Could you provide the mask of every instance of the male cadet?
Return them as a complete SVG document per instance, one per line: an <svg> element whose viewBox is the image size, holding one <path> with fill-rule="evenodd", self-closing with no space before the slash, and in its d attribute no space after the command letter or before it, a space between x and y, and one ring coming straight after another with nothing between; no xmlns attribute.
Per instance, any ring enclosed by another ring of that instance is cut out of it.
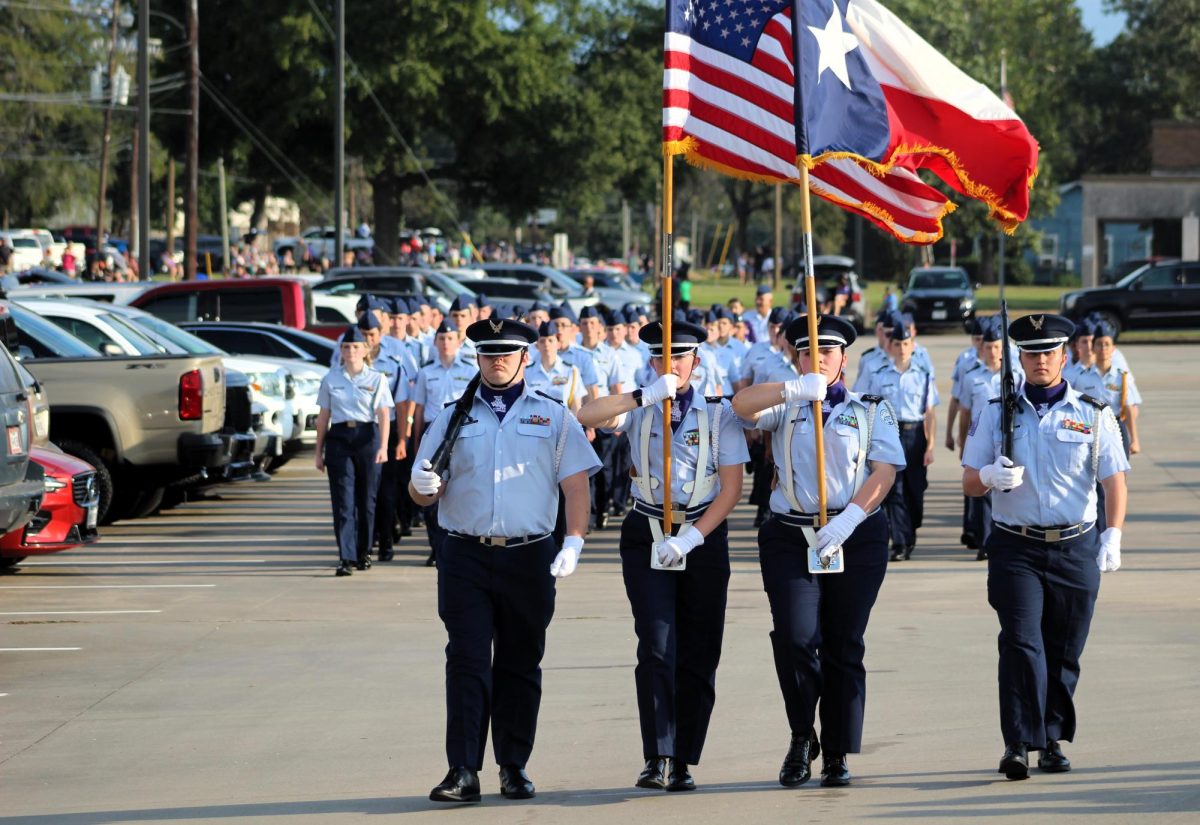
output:
<svg viewBox="0 0 1200 825"><path fill-rule="evenodd" d="M412 398L418 372L426 360L426 346L411 332L417 325L416 320L421 314L420 306L416 302L398 296L391 299L391 337L402 346L398 357L404 371L406 387L403 394L404 402L398 405L398 416L396 424L396 436L405 443L404 455L399 461L396 473L396 515L400 528L400 537L412 536L412 523L416 510L407 491L415 445L412 440L413 409L414 405Z"/></svg>
<svg viewBox="0 0 1200 825"><path fill-rule="evenodd" d="M857 385L864 375L869 375L889 361L888 336L890 331L899 321L899 316L886 310L881 310L876 317L875 327L876 345L865 350L859 358L855 384Z"/></svg>
<svg viewBox="0 0 1200 825"><path fill-rule="evenodd" d="M930 374L936 378L936 371L933 366L932 361L927 349L923 345L916 341L917 335L917 330L913 316L909 313L902 313L900 316L901 321L907 326L911 337L914 341L912 359L919 365L927 370Z"/></svg>
<svg viewBox="0 0 1200 825"><path fill-rule="evenodd" d="M576 419L558 401L529 390L524 381L528 347L538 334L520 321L487 319L468 327L468 336L476 343L482 380L442 478L432 470L430 459L444 439L454 407L440 411L419 447L410 487L414 500L423 505L439 504L438 520L446 535L438 551L438 609L450 639L446 651L446 753L450 771L430 795L431 801L476 802L481 798L478 772L482 769L489 724L504 798L530 799L536 790L525 769L532 750L541 695L541 661L545 647L545 633L553 614L556 580L575 571L587 524L587 478L601 466ZM560 552L552 539L560 488L566 499L567 534Z"/></svg>
<svg viewBox="0 0 1200 825"><path fill-rule="evenodd" d="M768 323L772 311L773 295L771 287L766 284L760 284L756 290L754 310L746 312L742 316L749 329L752 341L756 343L768 341Z"/></svg>
<svg viewBox="0 0 1200 825"><path fill-rule="evenodd" d="M578 368L589 398L599 397L599 380L592 357L580 349L576 343L577 331L574 312L564 302L564 305L552 307L549 312L551 322L555 327L559 342L559 358L569 364Z"/></svg>
<svg viewBox="0 0 1200 825"><path fill-rule="evenodd" d="M736 385L741 382L740 367L740 359L735 351L726 345L728 341L728 336L724 345L721 341L722 320L731 329L731 322L727 319L728 310L718 304L717 309L710 309L705 316L705 327L707 331L707 339L700 347L701 359L707 354L716 364L715 382L721 389L713 395L720 395L724 397L732 397Z"/></svg>
<svg viewBox="0 0 1200 825"><path fill-rule="evenodd" d="M718 360L729 362L728 373L734 391L744 383L745 373L743 367L743 362L749 346L736 338L733 334L735 329L735 316L727 307L718 307L713 311L716 317L717 339L710 344ZM731 398L733 393L729 392L725 395Z"/></svg>
<svg viewBox="0 0 1200 825"><path fill-rule="evenodd" d="M620 365L615 353L604 341L605 327L600 311L594 306L586 306L579 313L580 344L575 348L582 354L590 357L597 379L596 391L591 397L598 398L622 392L620 377ZM595 527L599 529L606 529L613 498L612 494L615 481L616 455L618 436L612 432L595 431L592 444L601 462L602 470L591 477L592 511Z"/></svg>
<svg viewBox="0 0 1200 825"><path fill-rule="evenodd" d="M485 320L492 317L495 309L491 304L485 294L481 292L476 293L475 305L477 309L476 315L478 320Z"/></svg>
<svg viewBox="0 0 1200 825"><path fill-rule="evenodd" d="M760 380L756 376L764 363L778 361L782 362L784 357L779 347L778 334L781 327L781 320L788 310L777 306L770 311L765 335L757 340L747 351L742 362L742 380L751 384L756 383Z"/></svg>
<svg viewBox="0 0 1200 825"><path fill-rule="evenodd" d="M432 421L446 406L460 397L477 371L476 367L458 357L461 339L460 333L446 320L436 330L435 345L436 357L419 371L413 392L412 425L414 447L419 449L426 421ZM436 511L428 508L424 515L431 551L425 566L432 566L436 559L436 550L442 538L442 532L437 524Z"/></svg>
<svg viewBox="0 0 1200 825"><path fill-rule="evenodd" d="M577 413L586 392L578 369L567 364L558 357L559 346L557 332L549 322L544 322L538 331L536 346L540 356L537 362L527 367L525 371L525 382L530 391L535 391L551 397L563 404L573 413Z"/></svg>
<svg viewBox="0 0 1200 825"><path fill-rule="evenodd" d="M979 364L981 358L979 348L983 338L982 334L984 326L991 320L977 317L973 318L969 330L971 345L956 356L951 375L951 397L947 416L945 442L946 448L953 452L957 449L960 456L964 441L960 438L956 445L956 422L960 421L960 407L964 396L969 400L970 388L963 385L964 375ZM969 549L980 549L980 542L976 528L979 523L978 517L979 499L963 496L962 532L959 541ZM971 421L970 414L962 414L960 426L964 434ZM986 557L980 552L980 560Z"/></svg>
<svg viewBox="0 0 1200 825"><path fill-rule="evenodd" d="M379 467L378 486L374 510L374 536L378 544L378 561L389 562L394 558L395 531L400 464L407 455L407 438L401 436L399 422L403 422L403 436L407 436L406 408L409 397L409 372L397 357L406 349L391 353L384 351L381 345L381 327L375 313L366 313L357 321L357 326L362 332L370 357L371 368L383 375L388 385L393 402L388 411L389 422L387 448L387 460Z"/></svg>
<svg viewBox="0 0 1200 825"><path fill-rule="evenodd" d="M895 325L889 335L890 362L862 378L855 386L855 391L883 397L896 411L906 466L897 473L895 483L883 505L888 518L892 543L891 561L909 560L915 548L917 530L922 525L924 496L927 485L927 468L934 458L933 446L936 438L936 408L939 398L932 370L916 362L911 326L901 321Z"/></svg>
<svg viewBox="0 0 1200 825"><path fill-rule="evenodd" d="M526 321L531 328L540 329L541 325L550 321L550 316L547 307L539 301L534 301L530 306L526 313Z"/></svg>
<svg viewBox="0 0 1200 825"><path fill-rule="evenodd" d="M1076 377L1069 382L1078 391L1108 403L1118 420L1127 457L1140 452L1137 426L1139 410L1142 400L1132 373L1126 368L1119 367L1115 360L1116 350L1115 343L1116 331L1107 321L1101 321L1092 328L1092 347L1093 357L1091 365L1078 371Z"/></svg>
<svg viewBox="0 0 1200 825"><path fill-rule="evenodd" d="M1005 492L992 497L993 531L984 549L988 552L988 600L999 618L999 690L1000 724L1006 749L998 768L1011 780L1028 777L1028 750L1039 750L1038 768L1048 773L1065 772L1071 767L1058 742L1073 741L1077 722L1073 698L1102 573L1118 570L1127 496L1125 473L1129 470L1113 411L1102 401L1080 394L1061 378L1073 322L1058 315L1028 315L1009 324L1009 335L1019 349L1026 380L1017 394L1010 455L1005 455L1001 403L989 403L971 430L963 455L963 488L966 495L979 496L994 488ZM1104 487L1108 529L1097 531L1096 481Z"/></svg>
<svg viewBox="0 0 1200 825"><path fill-rule="evenodd" d="M392 354L398 355L400 347L391 340L390 333L391 327L390 310L391 306L389 301L370 294L363 294L357 302L355 310L356 322L369 314L376 318L381 334L381 346L383 351ZM341 353L339 347L332 352L331 367L339 366L341 362Z"/></svg>
<svg viewBox="0 0 1200 825"><path fill-rule="evenodd" d="M456 330L461 333L478 319L478 308L471 297L460 295L455 297L449 309L449 318ZM458 355L460 359L474 365L476 362L474 342L466 339L461 343Z"/></svg>
<svg viewBox="0 0 1200 825"><path fill-rule="evenodd" d="M1001 393L1001 370L1003 359L1002 331L999 317L993 316L980 321L981 336L978 351L979 359L965 374L960 383L961 419L959 425L959 444L965 445L970 427L977 421L991 400L999 397ZM991 506L991 492L979 497L968 497L970 522L965 529L976 540L977 560L987 560L986 543L992 529ZM1025 376L1018 365L1014 365L1014 385L1019 387Z"/></svg>

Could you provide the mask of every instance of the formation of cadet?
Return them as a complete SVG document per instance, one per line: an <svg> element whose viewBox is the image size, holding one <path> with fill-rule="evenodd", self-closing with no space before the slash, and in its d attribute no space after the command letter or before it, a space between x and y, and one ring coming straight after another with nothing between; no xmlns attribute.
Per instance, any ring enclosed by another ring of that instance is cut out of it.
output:
<svg viewBox="0 0 1200 825"><path fill-rule="evenodd" d="M619 516L622 572L637 641L634 678L644 762L636 787L692 791L713 709L730 570L727 518L741 497L745 470L751 473L762 578L774 621L770 638L790 740L777 780L787 788L805 784L819 755L823 787L849 785L848 755L861 751L866 690L864 634L889 563L911 559L922 523L927 474L937 440L937 376L910 317L886 309L876 317L874 345L861 354L852 383L848 355L857 333L844 317L819 316L817 365L810 360L808 317L773 304L769 288L758 288L754 313L740 317L724 305L675 312L670 341L644 309L531 305L527 310L458 298L443 318L426 303L365 297L321 388L317 467L328 470L339 555L337 576L369 568L375 540L380 561L391 561L395 542L423 519L438 580L439 614L446 628L447 774L430 799L476 802L489 727L504 797L529 798L535 789L526 769L534 741L546 629L553 613L556 580L575 571L586 535ZM1128 456L1137 452L1138 389L1107 323L1039 314L1011 323L1013 414L1002 413L1003 332L998 318L981 318L970 328L971 344L954 361L944 444L961 455L964 497L963 542L988 563L988 595L999 619L1002 774L1026 777L1030 749L1046 773L1070 769L1059 743L1075 735L1074 691L1101 572L1119 568ZM815 426L823 432L826 523L819 518ZM671 401L670 431L664 426L663 401ZM1006 422L1012 435L1011 455L1004 451ZM668 476L671 508L663 509Z"/></svg>

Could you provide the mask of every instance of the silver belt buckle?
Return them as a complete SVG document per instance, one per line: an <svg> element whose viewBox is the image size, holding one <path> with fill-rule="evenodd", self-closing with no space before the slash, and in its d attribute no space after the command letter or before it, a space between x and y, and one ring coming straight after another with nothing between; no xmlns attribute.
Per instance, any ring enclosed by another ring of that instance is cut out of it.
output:
<svg viewBox="0 0 1200 825"><path fill-rule="evenodd" d="M1061 540L1062 530L1055 529L1044 531L1044 541L1048 543L1058 542Z"/></svg>
<svg viewBox="0 0 1200 825"><path fill-rule="evenodd" d="M358 422L354 420L349 421L345 422L347 428L352 429L356 428L358 426Z"/></svg>
<svg viewBox="0 0 1200 825"><path fill-rule="evenodd" d="M486 537L480 537L482 542L494 547L506 547L507 539L503 537L498 537L488 536Z"/></svg>

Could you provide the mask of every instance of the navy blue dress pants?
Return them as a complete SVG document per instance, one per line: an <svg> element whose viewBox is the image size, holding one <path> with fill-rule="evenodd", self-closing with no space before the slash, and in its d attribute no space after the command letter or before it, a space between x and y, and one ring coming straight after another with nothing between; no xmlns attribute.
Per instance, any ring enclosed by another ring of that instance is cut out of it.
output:
<svg viewBox="0 0 1200 825"><path fill-rule="evenodd" d="M900 438L905 457L906 467L897 473L895 481L883 505L890 528L892 545L905 546L916 544L916 530L922 525L924 497L927 486L927 468L923 465L927 444L923 426L919 424L912 426L906 423L900 427Z"/></svg>
<svg viewBox="0 0 1200 825"><path fill-rule="evenodd" d="M375 463L377 448L375 423L349 428L339 424L331 427L324 442L324 458L331 495L334 527L341 560L354 562L369 555L373 540L376 500L379 483L380 465Z"/></svg>
<svg viewBox="0 0 1200 825"><path fill-rule="evenodd" d="M541 662L545 647L545 633L554 612L555 580L548 571L557 551L551 538L516 547L495 547L465 540L447 533L437 549L438 611L450 638L446 647L447 764L481 771L490 723L496 764L525 767L532 751L541 697Z"/></svg>
<svg viewBox="0 0 1200 825"><path fill-rule="evenodd" d="M399 489L400 463L394 457L398 441L396 426L393 420L390 431L387 452L388 460L380 466L379 485L375 509L375 535L378 539L380 552L393 550L395 542L394 530L396 521L397 502L401 493Z"/></svg>
<svg viewBox="0 0 1200 825"><path fill-rule="evenodd" d="M878 511L859 525L844 546L845 572L834 574L810 574L807 567L807 542L800 528L786 525L771 516L759 530L760 563L763 582L770 603L774 629L771 634L775 665L792 734L803 734L813 729L819 705L821 746L827 754L860 753L866 699L865 630L888 566L888 530L885 515Z"/></svg>
<svg viewBox="0 0 1200 825"><path fill-rule="evenodd" d="M647 515L631 511L622 523L620 550L624 582L634 617L634 627L638 640L635 679L644 760L667 755L692 766L699 763L715 701L716 671L720 660L730 568L728 552L727 526L724 522L688 555L684 571L656 570L649 567L653 539Z"/></svg>
<svg viewBox="0 0 1200 825"><path fill-rule="evenodd" d="M596 430L592 446L601 464L601 469L589 478L592 499L591 512L596 516L607 514L613 500L617 443L617 435Z"/></svg>
<svg viewBox="0 0 1200 825"><path fill-rule="evenodd" d="M1072 741L1077 727L1073 697L1080 674L1080 659L1087 638L1100 583L1098 564L1099 536L1095 528L1081 536L1063 542L1046 543L1007 532L996 527L988 540L988 598L1000 621L998 681L1001 731L1006 745L1024 744L1029 749L1043 749L1047 739Z"/></svg>

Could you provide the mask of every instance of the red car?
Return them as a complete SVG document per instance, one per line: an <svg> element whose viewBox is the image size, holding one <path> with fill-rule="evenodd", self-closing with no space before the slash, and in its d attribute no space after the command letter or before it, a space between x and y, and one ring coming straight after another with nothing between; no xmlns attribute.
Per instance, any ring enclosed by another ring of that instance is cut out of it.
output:
<svg viewBox="0 0 1200 825"><path fill-rule="evenodd" d="M26 556L56 552L91 543L98 539L97 518L99 495L95 470L90 464L54 449L33 446L29 455L45 472L45 493L41 509L25 526L0 537L0 569L15 567Z"/></svg>

